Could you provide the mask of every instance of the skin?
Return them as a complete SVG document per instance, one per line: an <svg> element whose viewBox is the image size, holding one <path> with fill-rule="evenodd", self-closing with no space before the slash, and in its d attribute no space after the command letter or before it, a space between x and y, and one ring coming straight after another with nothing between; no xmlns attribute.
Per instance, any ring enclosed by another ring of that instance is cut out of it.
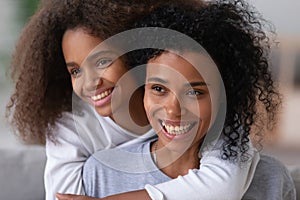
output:
<svg viewBox="0 0 300 200"><path fill-rule="evenodd" d="M103 40L91 35L83 28L78 28L67 30L63 36L62 45L63 52L67 68L71 76L71 79L74 92L82 99L88 103L94 106L98 114L112 118L117 124L126 129L137 134L143 134L149 129L148 122L143 106L142 96L142 92L136 91L130 99L129 105L122 105L122 100L128 98L126 95L131 88L134 88L134 84L128 74L124 79L124 76L128 71L122 59L117 57L115 53L107 53L95 60L90 59L95 52L93 51ZM137 191L120 194L104 198L105 200L140 199L151 200L146 190ZM56 197L60 200L65 200L69 199L78 200L94 200L99 198L96 198L79 195L61 194L56 193ZM109 95L99 102L93 100L94 96L108 89L112 90L111 95ZM133 121L128 120L128 109ZM123 82L126 82L126 88L122 88ZM119 101L113 101L115 95Z"/></svg>
<svg viewBox="0 0 300 200"><path fill-rule="evenodd" d="M95 66L81 66L85 59L96 46L102 42L101 38L94 37L88 34L83 29L79 28L74 30L67 30L62 41L62 47L64 56L68 70L71 76L71 79L74 92L83 100L93 105L98 113L102 116L107 116L112 117L111 99L117 83L120 78L127 72L127 69L120 58L114 60L114 56L109 53L104 53L103 56L99 57ZM105 97L99 100L93 99L102 94Z"/></svg>
<svg viewBox="0 0 300 200"><path fill-rule="evenodd" d="M110 117L120 126L136 134L144 134L149 128L146 115L143 115L144 111L142 101L142 93L139 91L135 92L130 100L128 94L130 90L134 90L135 84L128 71L128 70L124 62L111 47L107 46L107 48L101 50L93 51L103 40L100 38L92 36L84 29L79 27L74 29L67 30L63 36L62 47L64 57L69 74L70 72L73 90L81 99L90 104L93 105L98 114L104 117ZM130 114L133 120L129 120L128 114Z"/></svg>
<svg viewBox="0 0 300 200"><path fill-rule="evenodd" d="M157 147L157 164L164 173L175 179L179 175L183 175L187 174L188 170L194 168L199 168L199 159L198 154L199 148L208 129L212 118L211 99L211 93L208 91L218 91L217 82L211 77L210 82L206 82L194 67L188 62L175 54L166 52L162 54L154 59L150 60L147 69L147 73L145 89L144 104L147 115L152 126L155 130L158 136ZM57 194L56 197L60 200L99 200L146 199L152 199L146 194L144 190L126 193L119 194L103 198L97 198L79 195L64 194ZM178 125L183 122L196 122L191 129L180 136L174 136L171 139L170 136L160 122L161 118L174 125ZM185 57L195 58L195 53L188 52L181 55ZM201 61L200 56L196 54L197 61ZM151 149L152 153L155 151L153 143Z"/></svg>
<svg viewBox="0 0 300 200"><path fill-rule="evenodd" d="M157 147L157 164L165 174L173 178L187 174L188 169L199 168L199 158L198 156L199 148L208 129L211 121L211 100L208 87L209 83L205 82L197 70L188 62L178 55L168 52L164 52L159 56L149 61L147 72L144 101L146 112L151 125L155 130L158 136L157 144L152 145L152 152ZM192 57L194 53L187 52L182 55L184 57ZM178 131L173 129L179 129Z"/></svg>
<svg viewBox="0 0 300 200"><path fill-rule="evenodd" d="M140 199L147 200L151 200L146 191L147 190L141 190L139 191L129 192L121 194L114 195L103 198L98 198L86 196L80 195L65 194L61 194L57 193L55 197L59 199L57 200L130 200L142 200Z"/></svg>

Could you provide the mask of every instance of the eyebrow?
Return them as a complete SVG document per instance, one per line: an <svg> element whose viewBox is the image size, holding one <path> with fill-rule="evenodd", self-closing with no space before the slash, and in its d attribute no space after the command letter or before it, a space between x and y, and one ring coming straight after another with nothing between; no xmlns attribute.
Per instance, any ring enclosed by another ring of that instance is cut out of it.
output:
<svg viewBox="0 0 300 200"><path fill-rule="evenodd" d="M69 62L67 63L66 64L66 65L68 68L76 66L76 67L80 67L79 66L76 62Z"/></svg>
<svg viewBox="0 0 300 200"><path fill-rule="evenodd" d="M205 86L209 85L202 81L199 82L194 82L186 83L185 86L188 87L193 86L191 87L200 86Z"/></svg>
<svg viewBox="0 0 300 200"><path fill-rule="evenodd" d="M189 87L193 86L191 87L200 86L207 86L207 85L204 81L200 81L198 82L192 82L184 84L185 87ZM163 84L167 84L169 82L161 78L157 77L149 77L151 78L147 79L147 82L158 82Z"/></svg>
<svg viewBox="0 0 300 200"><path fill-rule="evenodd" d="M117 56L119 55L117 53L113 51L108 50L106 51L99 51L95 53L90 55L87 57L87 61L90 61L95 59L103 55L108 54L113 54ZM80 67L80 65L78 63L74 62L70 62L66 63L66 65L68 68L76 66L76 67Z"/></svg>
<svg viewBox="0 0 300 200"><path fill-rule="evenodd" d="M147 79L147 82L157 82L165 84L168 83L168 82L160 78L156 77L149 77L151 78Z"/></svg>
<svg viewBox="0 0 300 200"><path fill-rule="evenodd" d="M107 54L111 54L109 55L113 54L118 57L120 56L114 51L108 50L104 50L106 51L98 51L88 56L86 60L89 61L93 60L101 56Z"/></svg>

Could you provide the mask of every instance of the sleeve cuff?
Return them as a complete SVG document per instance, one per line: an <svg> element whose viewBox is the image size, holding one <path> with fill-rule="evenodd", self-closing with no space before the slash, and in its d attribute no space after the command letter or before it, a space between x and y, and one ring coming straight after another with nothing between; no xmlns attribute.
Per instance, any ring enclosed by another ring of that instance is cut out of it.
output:
<svg viewBox="0 0 300 200"><path fill-rule="evenodd" d="M148 193L148 194L152 200L164 200L164 197L162 193L155 187L151 185L147 184L145 187L145 188Z"/></svg>

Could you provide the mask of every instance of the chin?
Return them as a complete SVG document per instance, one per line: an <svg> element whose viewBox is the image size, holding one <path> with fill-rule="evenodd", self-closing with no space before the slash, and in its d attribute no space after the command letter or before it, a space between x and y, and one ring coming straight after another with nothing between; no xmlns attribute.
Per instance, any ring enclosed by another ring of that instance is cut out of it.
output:
<svg viewBox="0 0 300 200"><path fill-rule="evenodd" d="M109 108L99 108L95 107L96 112L101 116L104 117L108 117L112 116L112 110Z"/></svg>

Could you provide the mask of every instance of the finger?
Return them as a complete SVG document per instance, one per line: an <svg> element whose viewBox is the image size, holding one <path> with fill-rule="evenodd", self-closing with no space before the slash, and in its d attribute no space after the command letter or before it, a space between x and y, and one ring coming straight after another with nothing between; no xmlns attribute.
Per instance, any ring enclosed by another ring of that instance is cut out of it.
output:
<svg viewBox="0 0 300 200"><path fill-rule="evenodd" d="M56 193L56 198L58 198L60 200L73 200L74 199L74 195L66 194L64 194Z"/></svg>

